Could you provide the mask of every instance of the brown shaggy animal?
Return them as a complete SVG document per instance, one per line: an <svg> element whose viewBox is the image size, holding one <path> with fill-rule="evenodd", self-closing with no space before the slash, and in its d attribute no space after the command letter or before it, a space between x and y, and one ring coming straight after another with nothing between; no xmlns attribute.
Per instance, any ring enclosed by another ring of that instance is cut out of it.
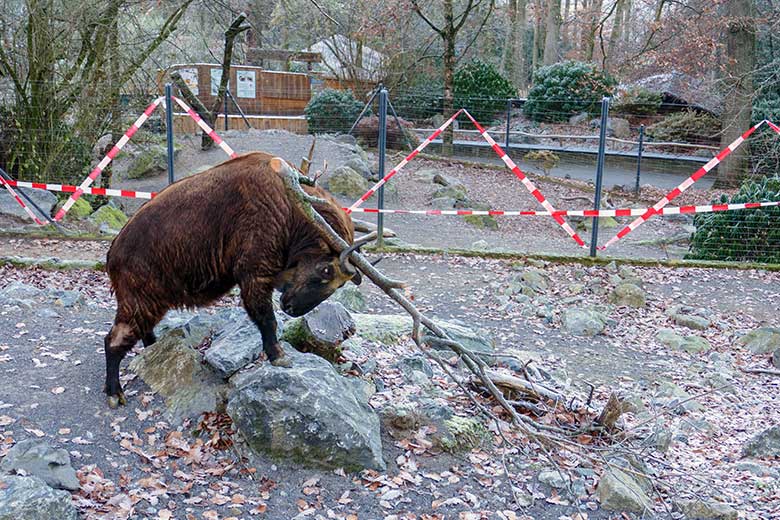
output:
<svg viewBox="0 0 780 520"><path fill-rule="evenodd" d="M347 260L329 247L317 229L288 198L281 174L280 161L267 154L258 152L244 155L168 186L134 215L114 240L108 253L106 266L117 301L117 311L114 324L105 339L106 371L106 390L111 408L126 402L119 380L119 365L126 353L141 339L146 347L156 341L152 330L171 308L208 306L238 284L245 309L262 334L264 350L272 364L289 365L278 343L271 296L275 287L282 292L282 308L288 314L298 316L308 312L350 279L360 284L360 276ZM303 186L308 193L327 200L328 204L314 206L346 243L353 243L354 231L351 219L328 193L318 187Z"/></svg>

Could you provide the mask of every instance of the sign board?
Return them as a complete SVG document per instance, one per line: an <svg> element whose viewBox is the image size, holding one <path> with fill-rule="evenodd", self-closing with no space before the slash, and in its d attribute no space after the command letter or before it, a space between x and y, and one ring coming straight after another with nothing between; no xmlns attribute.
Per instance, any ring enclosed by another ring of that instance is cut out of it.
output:
<svg viewBox="0 0 780 520"><path fill-rule="evenodd" d="M222 68L211 68L210 71L210 92L211 96L217 96L222 77ZM228 89L229 87L229 81L228 83Z"/></svg>
<svg viewBox="0 0 780 520"><path fill-rule="evenodd" d="M199 93L198 84L198 72L196 68L183 68L178 70L179 74L184 82L196 97Z"/></svg>
<svg viewBox="0 0 780 520"><path fill-rule="evenodd" d="M255 71L251 70L237 70L237 96L240 98L256 98L256 80Z"/></svg>

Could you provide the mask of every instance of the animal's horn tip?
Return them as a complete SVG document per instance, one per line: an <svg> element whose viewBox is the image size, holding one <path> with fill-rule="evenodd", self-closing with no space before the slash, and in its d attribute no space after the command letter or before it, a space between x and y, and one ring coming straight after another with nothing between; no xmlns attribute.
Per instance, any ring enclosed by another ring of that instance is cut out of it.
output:
<svg viewBox="0 0 780 520"><path fill-rule="evenodd" d="M283 161L281 158L277 157L273 157L270 161L270 167L277 173L281 173L283 168Z"/></svg>

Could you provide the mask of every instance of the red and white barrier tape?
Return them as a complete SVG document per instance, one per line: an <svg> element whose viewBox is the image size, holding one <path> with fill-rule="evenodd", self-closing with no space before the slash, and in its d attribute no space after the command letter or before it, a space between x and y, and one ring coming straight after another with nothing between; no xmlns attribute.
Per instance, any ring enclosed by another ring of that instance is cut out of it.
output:
<svg viewBox="0 0 780 520"><path fill-rule="evenodd" d="M164 101L165 97L157 97L131 126L75 191L54 217L54 221L60 221L79 198L89 189L91 185L125 145L147 120L155 109ZM173 97L174 101L182 107L188 114L230 158L236 157L236 153L221 138L198 114L179 98ZM168 111L174 107L166 107ZM142 198L152 198L150 197L138 197Z"/></svg>
<svg viewBox="0 0 780 520"><path fill-rule="evenodd" d="M644 213L621 230L612 238L599 248L601 250L608 248L645 222L654 215L659 213L661 209L678 196L720 163L726 157L737 148L753 133L763 124L766 123L774 130L780 134L780 129L775 125L765 120L758 123L750 128L721 151L707 163L695 172L688 178L671 191L652 207L647 209Z"/></svg>
<svg viewBox="0 0 780 520"><path fill-rule="evenodd" d="M45 225L35 214L24 202L21 198L1 176L0 178L0 182L4 185L6 189L16 201L35 222L39 226Z"/></svg>
<svg viewBox="0 0 780 520"><path fill-rule="evenodd" d="M580 247L585 247L585 243L565 220L561 215L555 213L555 209L536 187L533 183L519 168L506 153L492 138L482 126L473 118L469 112L464 109L464 112L469 118L483 137L511 171L517 176L526 188L537 201L551 214L554 219L564 230Z"/></svg>
<svg viewBox="0 0 780 520"><path fill-rule="evenodd" d="M646 212L648 208L632 208L605 210L563 210L547 211L489 210L469 210L465 209L449 210L406 210L390 209L358 208L354 212L361 213L406 214L435 216L433 215L452 216L564 216L595 217L600 218L634 216L641 215ZM663 215L714 212L780 206L780 201L744 203L668 207L661 209L658 213Z"/></svg>
<svg viewBox="0 0 780 520"><path fill-rule="evenodd" d="M387 182L395 175L447 128L464 109L460 109L454 114L429 136L414 150L409 154L362 196L348 208L345 210L348 214L356 210L382 186Z"/></svg>
<svg viewBox="0 0 780 520"><path fill-rule="evenodd" d="M560 216L595 217L599 218L636 216L644 214L649 208L628 208L605 210L556 210L552 211L518 210L473 210L465 209L443 210L415 210L393 209L359 208L346 208L341 208L346 212L374 214L380 213L387 214L401 214L435 216ZM658 213L662 215L715 212L780 206L780 201L758 202L708 205L695 205L662 208ZM11 180L7 181L0 177L0 182L8 188L12 186L63 192L74 192L79 188L71 185L37 183ZM151 199L157 196L157 192L145 192L99 188L89 188L83 193L98 195L144 199Z"/></svg>

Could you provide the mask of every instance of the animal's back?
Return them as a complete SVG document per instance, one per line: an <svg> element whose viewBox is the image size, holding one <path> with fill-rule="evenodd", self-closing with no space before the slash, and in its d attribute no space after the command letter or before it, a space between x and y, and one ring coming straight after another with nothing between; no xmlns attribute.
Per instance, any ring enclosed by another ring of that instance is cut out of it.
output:
<svg viewBox="0 0 780 520"><path fill-rule="evenodd" d="M270 248L285 235L275 214L289 212L281 178L267 166L272 156L257 152L242 156L170 185L142 207L129 221L112 243L107 260L107 270L115 287L124 283L145 291L184 297L183 305L198 305L216 297L236 283L230 271L245 242L252 240L268 240ZM260 229L263 236L257 236Z"/></svg>

